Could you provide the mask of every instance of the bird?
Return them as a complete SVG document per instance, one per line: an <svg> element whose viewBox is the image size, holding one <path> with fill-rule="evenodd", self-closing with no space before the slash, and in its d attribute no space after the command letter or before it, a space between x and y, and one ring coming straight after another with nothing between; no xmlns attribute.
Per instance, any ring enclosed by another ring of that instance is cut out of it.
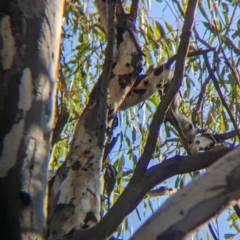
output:
<svg viewBox="0 0 240 240"><path fill-rule="evenodd" d="M107 197L108 211L110 207L110 201L111 195L114 189L116 182L117 171L115 167L112 165L108 163L105 164L104 182L104 192L106 193Z"/></svg>

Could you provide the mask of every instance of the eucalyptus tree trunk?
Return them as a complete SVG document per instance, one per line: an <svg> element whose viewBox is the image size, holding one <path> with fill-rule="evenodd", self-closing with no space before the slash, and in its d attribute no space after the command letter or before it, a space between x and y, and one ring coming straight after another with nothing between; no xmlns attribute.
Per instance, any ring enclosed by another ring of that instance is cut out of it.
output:
<svg viewBox="0 0 240 240"><path fill-rule="evenodd" d="M56 95L55 88L58 70L60 35L64 0L47 1L43 0L34 1L26 0L1 0L0 5L0 120L0 239L45 239L45 222L46 214L44 210L47 180L46 174L49 156L51 131L53 127L54 100Z"/></svg>

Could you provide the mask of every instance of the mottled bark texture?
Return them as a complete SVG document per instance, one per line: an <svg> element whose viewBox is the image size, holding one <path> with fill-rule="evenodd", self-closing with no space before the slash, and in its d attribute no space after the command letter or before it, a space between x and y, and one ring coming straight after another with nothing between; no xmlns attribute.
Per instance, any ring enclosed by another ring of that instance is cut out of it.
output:
<svg viewBox="0 0 240 240"><path fill-rule="evenodd" d="M45 229L45 214L44 209L47 181L46 177L50 146L50 140L53 124L52 118L54 109L55 85L57 78L61 24L64 0L54 0L50 1L44 0L33 1L27 0L1 0L0 5L0 239L44 239Z"/></svg>

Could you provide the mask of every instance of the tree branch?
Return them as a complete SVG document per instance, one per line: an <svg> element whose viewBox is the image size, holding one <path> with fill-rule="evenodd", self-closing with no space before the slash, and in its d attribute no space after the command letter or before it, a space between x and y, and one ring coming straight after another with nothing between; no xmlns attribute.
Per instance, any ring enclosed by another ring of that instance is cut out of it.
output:
<svg viewBox="0 0 240 240"><path fill-rule="evenodd" d="M235 148L221 148L223 149L214 150L187 156L176 156L172 158L168 159L161 163L150 168L147 172L143 177L143 179L136 184L129 183L125 190L114 205L97 225L91 228L84 231L73 231L71 235L65 236L67 237L63 239L78 240L76 239L87 240L89 239L94 240L99 240L106 239L107 237L112 235L115 230L121 223L126 216L131 213L142 200L149 191L157 185L169 178L176 175L183 174L207 168L208 167L222 156L229 152Z"/></svg>
<svg viewBox="0 0 240 240"><path fill-rule="evenodd" d="M197 116L203 104L203 100L206 90L206 88L211 79L209 75L205 80L201 88L196 106L196 107L192 113L192 121L195 126L197 122Z"/></svg>
<svg viewBox="0 0 240 240"><path fill-rule="evenodd" d="M238 126L232 113L227 104L223 95L219 86L218 81L216 77L211 68L211 66L209 62L209 60L206 54L204 54L204 58L206 66L208 70L209 74L213 81L215 88L216 89L221 100L223 105L228 113L233 125L234 125L235 130L237 135L240 141L240 133L238 131Z"/></svg>
<svg viewBox="0 0 240 240"><path fill-rule="evenodd" d="M174 239L179 240L183 238L197 227L207 221L216 214L217 214L226 208L229 204L233 204L235 200L240 198L239 184L240 178L240 160L239 156L240 152L240 146L223 157L209 168L203 176L196 178L193 182L183 189L180 190L168 199L165 203L136 233L131 239L132 240L136 239L141 240L149 239L170 240Z"/></svg>
<svg viewBox="0 0 240 240"><path fill-rule="evenodd" d="M232 130L234 131L231 131L219 134L214 134L213 136L219 143L225 141L223 140L227 140L236 136L237 135L236 130ZM240 133L240 128L238 128L238 133Z"/></svg>
<svg viewBox="0 0 240 240"><path fill-rule="evenodd" d="M105 59L103 67L103 72L101 76L101 82L100 99L100 104L98 132L98 147L103 148L105 144L105 138L107 126L108 111L107 111L109 107L109 83L111 75L113 58L113 53L115 38L115 22L114 24L115 8L116 4L115 0L109 0L107 1L108 7L108 17L107 21L108 32L107 36L108 36L107 46L105 52Z"/></svg>
<svg viewBox="0 0 240 240"><path fill-rule="evenodd" d="M150 130L143 153L140 158L136 166L135 172L131 180L138 181L146 171L149 161L150 160L155 147L158 134L160 127L164 120L165 115L174 97L178 91L181 85L183 78L185 67L185 60L188 52L190 40L191 32L193 27L196 8L198 0L193 0L188 2L188 5L186 13L186 17L183 25L180 44L179 45L176 61L176 65L174 75L170 88L166 94L163 98L154 115L152 121L150 125Z"/></svg>
<svg viewBox="0 0 240 240"><path fill-rule="evenodd" d="M208 227L211 234L214 239L215 240L219 240L214 231L212 227L211 223L208 223Z"/></svg>
<svg viewBox="0 0 240 240"><path fill-rule="evenodd" d="M132 0L131 11L130 9L130 14L132 18L133 22L136 22L137 17L137 13L139 4L139 0Z"/></svg>

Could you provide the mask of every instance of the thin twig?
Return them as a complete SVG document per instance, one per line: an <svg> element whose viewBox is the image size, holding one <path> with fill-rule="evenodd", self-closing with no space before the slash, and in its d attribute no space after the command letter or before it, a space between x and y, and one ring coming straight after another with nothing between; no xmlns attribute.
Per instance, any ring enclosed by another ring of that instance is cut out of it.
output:
<svg viewBox="0 0 240 240"><path fill-rule="evenodd" d="M231 138L233 138L237 135L236 130L232 130L234 131L224 132L226 133L216 134L212 136L218 141L216 142L222 142ZM240 132L240 127L238 130L239 134Z"/></svg>
<svg viewBox="0 0 240 240"><path fill-rule="evenodd" d="M192 113L192 121L195 126L197 123L197 116L203 104L203 100L206 90L206 88L211 79L209 76L205 79L205 80L201 88L201 90L199 94L197 103L195 108L193 112Z"/></svg>
<svg viewBox="0 0 240 240"><path fill-rule="evenodd" d="M137 17L137 13L139 4L139 0L132 0L131 11L130 9L130 14L134 23L136 22Z"/></svg>
<svg viewBox="0 0 240 240"><path fill-rule="evenodd" d="M116 135L116 136L112 138L111 142L107 143L104 149L103 162L105 161L111 151L114 147L117 141L119 136L121 135L119 134Z"/></svg>
<svg viewBox="0 0 240 240"><path fill-rule="evenodd" d="M215 50L216 48L214 47L210 47L212 48L204 49L200 49L192 52L188 52L187 57L192 57L206 54L210 52ZM165 64L166 65L172 66L171 65L175 60L176 62L177 56L177 54L174 55L170 58L168 60Z"/></svg>
<svg viewBox="0 0 240 240"><path fill-rule="evenodd" d="M207 47L210 48L211 48L211 45L206 42L206 41L201 38L200 37L194 25L193 31L197 40ZM179 1L177 0L173 0L173 1L176 5L178 9L182 16L183 17L185 17L185 15L183 11ZM200 9L201 5L199 2L199 7Z"/></svg>
<svg viewBox="0 0 240 240"><path fill-rule="evenodd" d="M212 227L211 223L208 223L208 227L212 236L214 239L215 240L219 240L214 231Z"/></svg>
<svg viewBox="0 0 240 240"><path fill-rule="evenodd" d="M224 50L222 50L223 56L226 64L230 69L232 72L233 77L235 80L238 86L240 87L239 75L238 74L236 70L237 69L233 67L227 58L225 54Z"/></svg>
<svg viewBox="0 0 240 240"><path fill-rule="evenodd" d="M210 77L211 77L216 90L217 90L219 96L221 100L223 105L228 113L233 125L234 125L235 130L238 137L240 140L240 134L238 130L238 126L232 113L226 102L224 97L222 93L216 77L212 70L211 66L210 65L209 60L206 54L202 55L204 56L205 63L209 73Z"/></svg>
<svg viewBox="0 0 240 240"><path fill-rule="evenodd" d="M237 75L236 68L235 70L229 61L225 53L224 48L223 48L221 39L220 34L218 30L215 18L212 12L213 21L215 26L215 27L219 42L220 46L219 46L226 64L230 69L232 72L233 77L235 80L238 86L240 87L240 83L238 73ZM216 12L217 10L217 9L215 5L216 4L213 4L215 8ZM236 9L237 8L233 9L236 10ZM227 26L230 27L230 26L231 25ZM231 20L232 22L232 19Z"/></svg>
<svg viewBox="0 0 240 240"><path fill-rule="evenodd" d="M177 131L181 140L181 142L188 155L192 154L191 153L189 148L188 145L186 137L182 129L179 125L179 123L177 119L173 110L171 109L169 109L168 113L171 119L171 123Z"/></svg>

